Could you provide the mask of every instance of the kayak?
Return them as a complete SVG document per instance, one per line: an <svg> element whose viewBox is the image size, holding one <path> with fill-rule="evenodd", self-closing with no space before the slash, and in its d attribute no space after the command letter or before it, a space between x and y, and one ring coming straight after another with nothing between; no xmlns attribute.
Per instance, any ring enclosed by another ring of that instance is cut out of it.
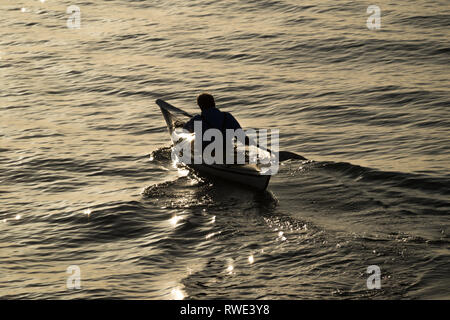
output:
<svg viewBox="0 0 450 320"><path fill-rule="evenodd" d="M217 178L248 187L252 189L262 191L267 188L271 175L267 174L264 174L264 165L250 163L240 164L208 164L204 163L194 164L193 161L181 161L182 165L210 178ZM168 129L174 147L181 143L193 143L191 138L182 139L183 133L177 134L178 131L182 131L183 124L192 116L190 114L160 99L155 102L160 108Z"/></svg>

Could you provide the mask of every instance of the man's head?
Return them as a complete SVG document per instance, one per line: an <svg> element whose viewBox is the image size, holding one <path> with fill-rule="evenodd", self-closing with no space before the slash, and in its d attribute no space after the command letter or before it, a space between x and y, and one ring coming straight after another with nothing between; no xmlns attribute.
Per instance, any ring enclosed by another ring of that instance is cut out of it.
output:
<svg viewBox="0 0 450 320"><path fill-rule="evenodd" d="M206 110L211 108L215 108L215 101L213 96L207 93L201 93L197 98L197 103L201 110Z"/></svg>

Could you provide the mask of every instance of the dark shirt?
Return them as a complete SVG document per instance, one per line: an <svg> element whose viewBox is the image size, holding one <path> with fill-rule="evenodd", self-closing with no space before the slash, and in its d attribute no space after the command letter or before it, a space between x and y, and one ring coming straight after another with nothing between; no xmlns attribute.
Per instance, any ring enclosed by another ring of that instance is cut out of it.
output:
<svg viewBox="0 0 450 320"><path fill-rule="evenodd" d="M206 130L213 128L217 129L221 131L223 136L223 152L224 158L227 151L226 147L227 143L225 142L226 136L226 129L232 129L234 130L241 129L241 127L237 120L228 112L222 112L216 108L212 108L202 111L201 115L197 115L191 118L183 127L190 132L194 132L194 121L202 121L202 138ZM203 150L212 142L208 141L202 141L202 146ZM215 140L213 137L213 141ZM198 139L198 137L195 138Z"/></svg>
<svg viewBox="0 0 450 320"><path fill-rule="evenodd" d="M194 132L194 121L202 121L202 129L203 133L208 129L213 128L220 129L224 135L226 129L232 129L236 130L242 128L238 122L231 114L227 112L223 112L216 108L211 108L206 110L202 111L201 115L197 115L191 118L183 127L190 132Z"/></svg>

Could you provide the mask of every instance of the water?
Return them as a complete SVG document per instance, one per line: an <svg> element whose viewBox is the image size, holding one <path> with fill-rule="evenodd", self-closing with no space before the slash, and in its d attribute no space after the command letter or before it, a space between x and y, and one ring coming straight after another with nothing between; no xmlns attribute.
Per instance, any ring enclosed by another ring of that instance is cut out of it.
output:
<svg viewBox="0 0 450 320"><path fill-rule="evenodd" d="M324 1L235 1L177 0L79 2L82 29L67 29L69 1L0 1L0 133L0 297L36 299L104 298L189 299L243 298L260 299L373 299L450 298L449 257L450 162L449 116L450 12L448 1L376 1L381 10L381 30L368 30L366 9L372 2ZM153 100L160 97L195 114L195 96L204 90L214 94L221 109L232 112L245 128L279 128L281 149L299 153L312 161L285 161L264 194L230 185L208 181L172 166L168 149L170 142L163 119ZM381 269L381 290L367 290L367 269L372 264ZM81 271L81 290L67 290L68 266L77 265Z"/></svg>

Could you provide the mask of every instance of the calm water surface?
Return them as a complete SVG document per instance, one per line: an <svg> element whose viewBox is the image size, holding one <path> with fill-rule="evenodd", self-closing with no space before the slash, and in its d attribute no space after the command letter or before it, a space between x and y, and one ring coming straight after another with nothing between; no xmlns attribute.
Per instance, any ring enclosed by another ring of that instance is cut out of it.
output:
<svg viewBox="0 0 450 320"><path fill-rule="evenodd" d="M244 299L418 299L450 298L449 262L450 162L450 92L450 7L448 1L322 1L312 0L208 1L204 0L92 1L76 2L81 11L81 29L70 29L66 26L68 1L0 1L0 266L0 297L10 299L136 298L151 299ZM279 128L281 150L297 152L311 161L285 161L265 193L257 193L232 185L208 181L173 166L168 149L170 142L165 123L153 100L160 97L192 113L197 112L195 97L201 91L213 92L221 109L232 112L245 128ZM381 7L381 30L371 31L366 27L368 5ZM81 270L81 290L67 290L67 266L76 264ZM381 268L381 290L367 290L367 269L372 264Z"/></svg>

